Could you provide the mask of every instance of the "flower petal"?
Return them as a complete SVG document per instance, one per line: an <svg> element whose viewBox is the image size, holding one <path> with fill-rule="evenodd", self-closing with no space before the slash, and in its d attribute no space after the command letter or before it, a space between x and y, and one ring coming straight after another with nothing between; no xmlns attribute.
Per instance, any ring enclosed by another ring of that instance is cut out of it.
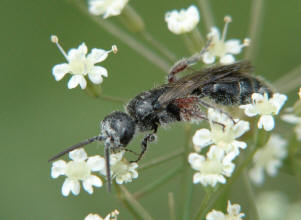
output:
<svg viewBox="0 0 301 220"><path fill-rule="evenodd" d="M193 177L193 183L196 184L200 182L201 180L201 176L202 176L200 172L198 172L194 174Z"/></svg>
<svg viewBox="0 0 301 220"><path fill-rule="evenodd" d="M105 159L101 157L98 155L90 157L89 157L87 161L87 164L91 170L92 171L100 171L100 170L105 168Z"/></svg>
<svg viewBox="0 0 301 220"><path fill-rule="evenodd" d="M206 64L211 64L215 62L215 56L214 56L210 53L209 52L205 52L203 56L203 62Z"/></svg>
<svg viewBox="0 0 301 220"><path fill-rule="evenodd" d="M53 67L52 72L53 76L54 76L56 81L58 81L62 79L69 71L70 69L69 70L69 65L66 63L61 63L63 64L58 64Z"/></svg>
<svg viewBox="0 0 301 220"><path fill-rule="evenodd" d="M235 62L235 57L233 55L227 54L226 55L220 58L220 63L226 65L231 64Z"/></svg>
<svg viewBox="0 0 301 220"><path fill-rule="evenodd" d="M193 143L197 149L197 151L201 151L202 149L203 148L211 144L212 142L211 136L211 132L207 129L201 129L197 130L192 139Z"/></svg>
<svg viewBox="0 0 301 220"><path fill-rule="evenodd" d="M73 75L70 79L68 83L68 88L71 89L72 89L78 86L81 79L81 76L79 75Z"/></svg>
<svg viewBox="0 0 301 220"><path fill-rule="evenodd" d="M94 66L90 73L88 73L88 76L91 81L95 84L100 84L103 80L102 76L103 76L107 77L108 75L107 71L104 67L98 66Z"/></svg>
<svg viewBox="0 0 301 220"><path fill-rule="evenodd" d="M240 105L239 108L244 109L245 116L246 114L248 117L252 117L257 115L258 113L255 107L251 104L246 104L248 105Z"/></svg>
<svg viewBox="0 0 301 220"><path fill-rule="evenodd" d="M51 172L51 176L52 178L56 178L61 175L64 175L65 174L66 162L62 160L61 160L54 162L52 165Z"/></svg>
<svg viewBox="0 0 301 220"><path fill-rule="evenodd" d="M246 121L241 120L234 125L234 129L233 129L235 134L235 138L239 138L241 136L247 131L250 129L250 123Z"/></svg>
<svg viewBox="0 0 301 220"><path fill-rule="evenodd" d="M63 184L62 189L62 194L63 196L67 196L70 194L70 190L74 195L78 195L80 191L80 188L79 181L68 178L67 177Z"/></svg>
<svg viewBox="0 0 301 220"><path fill-rule="evenodd" d="M94 193L92 192L94 191L92 186L99 187L101 187L103 185L101 179L98 177L94 175L91 175L83 181L83 188L90 194Z"/></svg>
<svg viewBox="0 0 301 220"><path fill-rule="evenodd" d="M228 40L225 44L226 49L227 53L233 54L237 54L241 53L242 45L240 44L240 40L236 39L230 39L232 40Z"/></svg>
<svg viewBox="0 0 301 220"><path fill-rule="evenodd" d="M90 54L87 57L93 64L101 62L105 60L108 56L108 51L101 49L93 48L95 49L92 49Z"/></svg>
<svg viewBox="0 0 301 220"><path fill-rule="evenodd" d="M90 213L88 216L86 216L84 220L102 220L104 219L99 216L100 215Z"/></svg>
<svg viewBox="0 0 301 220"><path fill-rule="evenodd" d="M278 114L280 110L286 101L287 100L287 96L282 94L276 93L275 93L271 99L269 100L269 104L270 103L275 106L276 106L277 109L276 110L275 114Z"/></svg>
<svg viewBox="0 0 301 220"><path fill-rule="evenodd" d="M225 220L226 218L226 216L220 211L213 210L206 215L206 220Z"/></svg>
<svg viewBox="0 0 301 220"><path fill-rule="evenodd" d="M281 118L283 118L281 119L287 122L292 124L296 124L301 123L301 117L297 117L296 115L292 114L284 114L284 116L283 114Z"/></svg>
<svg viewBox="0 0 301 220"><path fill-rule="evenodd" d="M85 160L87 159L87 155L84 149L82 148L74 150L69 153L69 158L75 161L76 161L80 162Z"/></svg>
<svg viewBox="0 0 301 220"><path fill-rule="evenodd" d="M188 161L193 169L198 170L201 168L202 164L202 163L205 159L205 157L196 153L190 153L188 157Z"/></svg>
<svg viewBox="0 0 301 220"><path fill-rule="evenodd" d="M251 180L256 184L262 184L264 181L264 172L263 167L261 167L257 166L259 167L255 167L251 169L250 168L249 175Z"/></svg>
<svg viewBox="0 0 301 220"><path fill-rule="evenodd" d="M273 130L275 123L273 117L270 115L262 115L259 120L258 123L258 128L260 129L264 128L264 130L269 131Z"/></svg>

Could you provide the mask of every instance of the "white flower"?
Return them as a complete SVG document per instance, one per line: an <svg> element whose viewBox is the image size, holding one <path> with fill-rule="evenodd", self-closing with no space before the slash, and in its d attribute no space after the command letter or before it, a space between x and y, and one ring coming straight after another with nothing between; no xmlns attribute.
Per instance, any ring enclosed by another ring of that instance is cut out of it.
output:
<svg viewBox="0 0 301 220"><path fill-rule="evenodd" d="M58 42L58 38L55 36L51 37L52 42L56 43L57 46L68 62L69 63L63 63L55 65L52 70L52 73L56 81L60 80L68 73L73 74L68 83L68 88L71 89L76 87L80 84L81 89L85 89L87 85L86 79L86 75L92 83L96 84L100 84L103 80L103 76L106 77L108 76L107 70L103 67L94 65L97 63L104 61L107 57L109 53L113 51L115 54L117 51L117 47L114 45L110 51L106 51L102 49L97 49L95 48L90 51L92 52L87 55L88 49L84 42L76 49L70 49L67 55Z"/></svg>
<svg viewBox="0 0 301 220"><path fill-rule="evenodd" d="M298 94L300 99L301 99L301 88L300 86Z"/></svg>
<svg viewBox="0 0 301 220"><path fill-rule="evenodd" d="M112 178L116 178L116 182L117 184L121 184L125 183L132 182L132 179L136 179L138 176L138 172L135 170L139 167L137 163L130 163L124 158L123 157L125 151L121 151L121 152L115 154L111 154L110 157L110 165ZM103 175L106 175L106 171L105 167L99 172Z"/></svg>
<svg viewBox="0 0 301 220"><path fill-rule="evenodd" d="M269 98L267 93L263 95L259 93L253 93L252 96L252 104L241 105L240 108L244 110L245 114L250 117L256 116L257 115L261 115L261 116L258 122L258 128L260 129L264 128L267 132L273 130L274 126L274 120L272 115L277 115L287 99L287 96L282 94L276 93L274 94L272 98Z"/></svg>
<svg viewBox="0 0 301 220"><path fill-rule="evenodd" d="M91 172L99 171L105 167L105 160L99 156L88 157L84 149L78 149L70 152L69 155L71 161L67 162L60 160L54 162L52 166L51 173L52 178L56 178L61 175L65 175L67 177L64 182L62 188L62 192L63 196L67 196L70 194L70 190L74 195L78 195L80 191L80 180L83 184L83 188L90 194L94 193L92 186L98 187L102 187L102 182L100 178L94 175L91 175Z"/></svg>
<svg viewBox="0 0 301 220"><path fill-rule="evenodd" d="M249 122L244 121L242 120L234 119L235 125L233 121L228 115L224 114L217 110L210 108L208 111L208 118L210 123L211 131L207 129L201 129L197 131L193 137L193 142L196 151L200 152L203 148L209 145L214 144L223 149L227 153L232 151L235 155L239 155L239 148L246 149L247 143L240 141L235 140L245 133L245 132L249 130Z"/></svg>
<svg viewBox="0 0 301 220"><path fill-rule="evenodd" d="M253 166L250 170L249 174L252 181L257 184L262 184L264 180L264 171L266 171L269 176L276 176L278 169L282 164L282 160L287 156L287 141L279 136L280 135L271 135L270 139L269 140L266 145L258 150L255 154L253 158Z"/></svg>
<svg viewBox="0 0 301 220"><path fill-rule="evenodd" d="M236 55L240 53L241 53L243 47L249 46L250 42L250 40L249 39L245 39L243 43L244 44L241 44L239 39L232 39L225 41L226 36L228 27L228 24L232 21L230 16L226 16L224 20L225 20L225 24L223 32L221 37L220 34L219 29L216 27L212 27L211 30L207 36L211 41L207 52L204 53L203 58L203 62L207 64L211 64L215 62L216 57L220 57L220 63L223 64L230 64L234 62L235 62L235 57L232 55Z"/></svg>
<svg viewBox="0 0 301 220"><path fill-rule="evenodd" d="M115 210L110 213L104 218L103 218L96 214L92 214L92 213L87 216L86 216L84 220L117 220L117 216L119 215L119 211L117 210Z"/></svg>
<svg viewBox="0 0 301 220"><path fill-rule="evenodd" d="M89 6L89 10L91 14L96 15L103 15L104 20L105 19L109 17L114 16L120 15L122 11L128 2L128 0L89 0L88 2Z"/></svg>
<svg viewBox="0 0 301 220"><path fill-rule="evenodd" d="M296 124L296 126L294 130L297 136L297 138L300 142L301 140L301 117L299 117L293 114L286 114L281 117L284 121L285 121L292 124Z"/></svg>
<svg viewBox="0 0 301 220"><path fill-rule="evenodd" d="M240 205L236 204L234 204L232 205L230 201L228 201L227 214L222 213L224 212L213 210L206 215L206 220L241 220L245 215L244 213L240 213L241 209Z"/></svg>
<svg viewBox="0 0 301 220"><path fill-rule="evenodd" d="M286 196L283 192L273 192L269 191L271 192L263 192L256 196L256 205L260 219L267 220L284 220L282 219L293 220L285 217L286 212L287 214L289 202Z"/></svg>
<svg viewBox="0 0 301 220"><path fill-rule="evenodd" d="M225 154L223 150L213 145L210 149L208 153L206 158L198 153L189 153L188 161L193 169L199 171L194 174L193 179L193 184L200 183L205 186L209 185L215 187L218 182L223 184L227 182L224 176L230 177L235 167L235 166L232 162L235 156L233 153Z"/></svg>
<svg viewBox="0 0 301 220"><path fill-rule="evenodd" d="M179 11L175 10L167 12L165 15L165 21L167 22L168 28L169 30L175 34L181 34L185 33L190 32L194 29L199 22L200 18L199 12L196 6L195 5L191 5L190 7L186 9L182 9Z"/></svg>

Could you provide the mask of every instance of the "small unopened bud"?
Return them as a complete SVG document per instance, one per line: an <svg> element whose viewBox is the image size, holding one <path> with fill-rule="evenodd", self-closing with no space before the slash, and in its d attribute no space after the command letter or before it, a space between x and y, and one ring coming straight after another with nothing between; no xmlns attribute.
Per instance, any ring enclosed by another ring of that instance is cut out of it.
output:
<svg viewBox="0 0 301 220"><path fill-rule="evenodd" d="M116 45L112 45L112 49L111 49L114 54L116 54L118 51L118 49Z"/></svg>
<svg viewBox="0 0 301 220"><path fill-rule="evenodd" d="M51 35L51 42L56 43L58 43L59 40L57 36L55 35Z"/></svg>
<svg viewBox="0 0 301 220"><path fill-rule="evenodd" d="M251 40L249 38L245 38L243 42L243 45L246 46L250 46Z"/></svg>
<svg viewBox="0 0 301 220"><path fill-rule="evenodd" d="M298 94L300 99L301 99L301 89L300 87L299 92Z"/></svg>
<svg viewBox="0 0 301 220"><path fill-rule="evenodd" d="M229 23L233 21L232 20L231 16L228 15L224 17L224 21L225 23Z"/></svg>

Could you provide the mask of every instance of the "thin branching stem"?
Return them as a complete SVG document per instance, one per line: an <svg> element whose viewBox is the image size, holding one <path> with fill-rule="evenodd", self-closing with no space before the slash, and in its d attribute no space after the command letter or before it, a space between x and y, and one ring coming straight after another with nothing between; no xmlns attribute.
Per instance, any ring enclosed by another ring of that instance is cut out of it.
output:
<svg viewBox="0 0 301 220"><path fill-rule="evenodd" d="M249 60L253 60L256 56L257 51L259 44L258 40L261 32L263 23L262 20L263 14L264 0L254 0L252 1L251 14L251 18L249 28L250 26L249 32L249 36L251 40L251 44L250 46L246 48L245 57L245 58Z"/></svg>
<svg viewBox="0 0 301 220"><path fill-rule="evenodd" d="M137 169L141 170L145 170L151 168L152 168L161 164L167 162L180 156L183 155L184 151L183 149L179 149L175 151L166 155L158 157L142 165Z"/></svg>
<svg viewBox="0 0 301 220"><path fill-rule="evenodd" d="M193 186L192 179L190 174L192 173L190 169L190 167L187 161L188 156L191 150L190 148L191 138L191 125L189 124L185 124L184 128L185 134L185 141L184 148L185 152L183 155L183 179L183 184L181 184L183 189L182 192L182 197L181 201L183 201L183 205L181 205L182 211L182 219L185 220L189 220L190 218L190 210L192 199L192 190Z"/></svg>
<svg viewBox="0 0 301 220"><path fill-rule="evenodd" d="M145 30L140 34L146 39L144 40L146 40L165 56L169 61L174 62L177 60L176 56L166 47L155 39L150 33Z"/></svg>
<svg viewBox="0 0 301 220"><path fill-rule="evenodd" d="M175 168L170 170L170 171L164 174L161 178L154 180L148 185L147 185L143 188L135 193L133 194L134 198L139 199L144 196L159 188L159 187L163 185L169 181L174 177L182 170L182 166L179 166Z"/></svg>
<svg viewBox="0 0 301 220"><path fill-rule="evenodd" d="M208 4L208 0L199 0L198 3L199 1L199 6L201 10L201 14L203 15L207 31L209 32L211 28L211 27L215 26L214 18L209 2Z"/></svg>
<svg viewBox="0 0 301 220"><path fill-rule="evenodd" d="M296 66L294 69L286 73L280 78L273 83L273 84L280 92L287 93L301 86L301 65Z"/></svg>
<svg viewBox="0 0 301 220"><path fill-rule="evenodd" d="M171 192L169 192L168 195L168 203L170 216L170 220L176 220L175 211L175 203L174 194Z"/></svg>
<svg viewBox="0 0 301 220"><path fill-rule="evenodd" d="M250 183L248 175L245 169L243 172L243 177L242 179L246 189L245 194L247 198L250 209L250 213L251 213L250 219L255 220L260 220L257 208L255 202L254 191L253 193L252 187Z"/></svg>
<svg viewBox="0 0 301 220"><path fill-rule="evenodd" d="M136 39L131 36L109 21L105 20L98 16L94 16L89 13L86 6L84 1L76 0L66 0L70 2L71 2L84 14L88 16L102 28L127 45L141 55L151 62L153 64L159 68L165 73L169 70L170 64L164 60L164 59L154 52L152 51Z"/></svg>
<svg viewBox="0 0 301 220"><path fill-rule="evenodd" d="M153 218L151 216L145 209L134 197L124 186L115 184L116 192L117 190L117 195L118 197L125 206L136 218L136 219L147 220L153 220Z"/></svg>
<svg viewBox="0 0 301 220"><path fill-rule="evenodd" d="M204 216L206 211L208 207L208 202L209 204L211 197L212 199L212 191L210 190L206 190L206 192L205 196L202 201L200 206L194 218L194 220L199 220L203 219L203 215Z"/></svg>

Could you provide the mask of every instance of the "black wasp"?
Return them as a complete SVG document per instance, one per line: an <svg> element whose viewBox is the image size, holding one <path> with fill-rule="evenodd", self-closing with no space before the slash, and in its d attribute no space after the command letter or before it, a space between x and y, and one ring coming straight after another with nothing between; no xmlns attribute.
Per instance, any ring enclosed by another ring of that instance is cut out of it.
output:
<svg viewBox="0 0 301 220"><path fill-rule="evenodd" d="M237 105L250 103L252 93L266 93L270 96L272 92L264 83L248 73L253 72L250 63L245 61L239 62L233 64L216 66L198 71L177 79L176 74L196 62L200 58L202 51L201 52L187 59L181 60L174 65L168 76L168 83L147 91L142 92L131 100L126 107L127 113L116 111L107 116L101 121L100 126L101 130L99 135L68 148L48 161L52 161L73 150L96 141L103 141L105 146L106 169L108 182L108 187L110 191L111 174L110 169L110 152L119 151L123 149L129 151L125 149L132 139L136 132L149 132L143 139L141 144L142 150L135 162L140 160L147 148L148 142L154 141L158 127L172 122L183 121L190 121L194 120L199 121L207 118L206 114L200 110L200 106L207 108L214 107L203 99L206 98L220 105Z"/></svg>

